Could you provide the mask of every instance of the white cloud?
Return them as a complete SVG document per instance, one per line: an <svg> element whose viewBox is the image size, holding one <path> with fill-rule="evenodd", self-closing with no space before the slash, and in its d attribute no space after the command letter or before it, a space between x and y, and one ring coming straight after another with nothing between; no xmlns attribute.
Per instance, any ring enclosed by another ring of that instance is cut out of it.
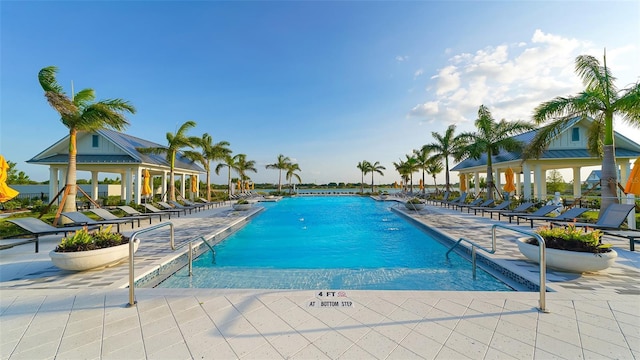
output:
<svg viewBox="0 0 640 360"><path fill-rule="evenodd" d="M406 55L400 56L401 55L395 57L395 59L396 61L401 62L405 61L409 59L409 56Z"/></svg>
<svg viewBox="0 0 640 360"><path fill-rule="evenodd" d="M598 58L602 57L590 42L578 39L569 38L536 30L533 34L529 42L517 41L511 44L499 44L479 49L471 53L452 54L450 48L444 52L450 56L448 62L433 74L426 85L427 97L422 104L412 108L407 116L420 118L426 122L441 121L449 123L472 122L476 117L478 107L483 104L489 107L496 119L529 120L534 108L539 104L556 96L561 96L578 93L583 87L574 69L575 57L581 54L592 54ZM637 56L638 50L636 44L623 47L607 49L607 61L617 62L616 67L610 66L617 76L617 69L633 68L633 55ZM637 73L634 79L618 82L621 87L637 79Z"/></svg>
<svg viewBox="0 0 640 360"><path fill-rule="evenodd" d="M415 71L414 75L414 79L424 74L424 69L421 68L416 71Z"/></svg>

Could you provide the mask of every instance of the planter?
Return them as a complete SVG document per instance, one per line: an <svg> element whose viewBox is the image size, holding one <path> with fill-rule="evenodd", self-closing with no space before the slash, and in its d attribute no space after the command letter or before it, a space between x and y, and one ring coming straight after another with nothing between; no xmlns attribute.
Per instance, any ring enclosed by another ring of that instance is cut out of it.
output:
<svg viewBox="0 0 640 360"><path fill-rule="evenodd" d="M383 194L379 196L381 198L379 199L385 200L389 197L388 196L387 194Z"/></svg>
<svg viewBox="0 0 640 360"><path fill-rule="evenodd" d="M241 211L249 210L252 206L252 204L248 203L250 204L232 204L232 207L234 210Z"/></svg>
<svg viewBox="0 0 640 360"><path fill-rule="evenodd" d="M565 271L578 273L589 272L596 272L607 268L614 264L618 254L612 248L610 252L597 254L586 252L579 252L546 248L546 263L547 267ZM531 238L525 237L517 239L517 244L520 251L527 258L537 263L539 262L539 246L529 244L525 241Z"/></svg>
<svg viewBox="0 0 640 360"><path fill-rule="evenodd" d="M129 243L125 244L101 249L85 251L71 252L56 252L53 249L49 254L52 261L56 266L64 270L81 271L103 267L113 265L127 259L129 255ZM134 241L134 252L137 251L140 242L139 238Z"/></svg>
<svg viewBox="0 0 640 360"><path fill-rule="evenodd" d="M405 203L406 208L410 210L414 210L418 211L424 209L425 205L424 203L407 203L409 202Z"/></svg>

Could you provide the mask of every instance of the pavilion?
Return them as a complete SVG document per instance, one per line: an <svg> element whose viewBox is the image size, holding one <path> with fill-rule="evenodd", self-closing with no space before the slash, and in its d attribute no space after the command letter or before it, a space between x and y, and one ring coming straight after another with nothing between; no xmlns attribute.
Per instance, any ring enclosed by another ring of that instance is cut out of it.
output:
<svg viewBox="0 0 640 360"><path fill-rule="evenodd" d="M138 204L141 202L142 184L142 174L145 169L149 171L152 178L158 176L162 178L161 193L166 194L168 186L168 177L170 173L170 165L165 155L142 154L135 148L154 147L167 147L162 145L112 130L104 129L91 132L78 132L77 139L77 171L90 171L92 190L90 195L93 200L98 200L98 173L115 173L120 175L121 180L121 193L122 199L129 203L133 201ZM69 134L26 162L28 163L49 166L49 199L53 199L64 186L68 167L69 145ZM186 176L193 176L199 184L199 174L204 173L204 169L197 164L178 152L175 159L174 172L180 179L180 185L178 190L184 197Z"/></svg>
<svg viewBox="0 0 640 360"><path fill-rule="evenodd" d="M601 166L602 160L598 157L591 155L587 150L587 132L593 120L592 118L574 117L556 137L538 159L533 158L523 161L521 152L511 152L503 150L492 158L493 177L497 189L502 189L501 182L501 175L511 168L515 174L516 188L516 195L521 195L526 199L547 199L546 170L572 169L573 175L573 194L575 198L581 197L581 171L582 167ZM622 184L626 182L630 174L631 162L640 156L640 145L616 132L614 138L616 161L619 171L618 181ZM450 171L456 171L466 175L472 174L474 179L479 179L479 174L486 174L487 164L487 155L483 154L480 159L467 158L453 167ZM538 130L534 130L513 137L527 145L534 137ZM475 181L475 193L480 194L479 181ZM469 176L465 176L465 181L469 181Z"/></svg>

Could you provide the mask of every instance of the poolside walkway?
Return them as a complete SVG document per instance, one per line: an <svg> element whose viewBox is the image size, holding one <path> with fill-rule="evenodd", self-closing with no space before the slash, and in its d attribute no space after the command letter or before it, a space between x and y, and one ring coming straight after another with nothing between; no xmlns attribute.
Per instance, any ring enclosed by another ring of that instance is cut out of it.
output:
<svg viewBox="0 0 640 360"><path fill-rule="evenodd" d="M615 266L601 273L578 275L549 271L547 286L554 291L546 293L546 306L550 313L538 312L539 292L342 291L335 289L319 289L315 291L243 290L136 288L137 306L128 307L128 267L126 263L103 270L74 273L60 271L51 264L48 253L60 239L59 235L41 238L40 254L33 254L33 245L23 245L0 252L0 359L181 359L204 358L239 359L582 359L640 359L640 253L628 251L628 242L612 239L620 256ZM462 235L489 244L491 225L502 222L438 207L408 214L456 240ZM201 235L213 236L242 223L247 214L232 211L226 206L171 219L176 229L176 246L184 246L188 240ZM144 235L135 259L136 276L143 276L185 252L186 246L172 252L168 245L167 230L161 229ZM502 233L497 253L489 256L497 263L522 277L535 282L538 277L537 266L528 262L516 251L511 235Z"/></svg>

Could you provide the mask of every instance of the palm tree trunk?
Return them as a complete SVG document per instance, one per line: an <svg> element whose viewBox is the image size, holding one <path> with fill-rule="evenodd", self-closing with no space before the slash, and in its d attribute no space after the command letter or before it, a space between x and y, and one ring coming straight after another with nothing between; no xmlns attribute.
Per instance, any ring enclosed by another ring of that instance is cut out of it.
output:
<svg viewBox="0 0 640 360"><path fill-rule="evenodd" d="M280 194L281 190L281 181L282 169L279 169L279 178L278 191Z"/></svg>
<svg viewBox="0 0 640 360"><path fill-rule="evenodd" d="M445 157L445 170L446 182L445 187L446 185L446 191L450 191L450 181L449 170L449 166L448 157Z"/></svg>
<svg viewBox="0 0 640 360"><path fill-rule="evenodd" d="M69 154L69 162L66 177L66 183L65 185L68 189L68 194L63 206L62 212L72 212L77 211L76 204L77 187L76 183L77 175L76 173L77 169L77 130L73 127L70 131Z"/></svg>
<svg viewBox="0 0 640 360"><path fill-rule="evenodd" d="M374 172L372 172L372 177L371 190L372 194L374 191Z"/></svg>
<svg viewBox="0 0 640 360"><path fill-rule="evenodd" d="M169 192L169 199L170 201L174 201L176 200L175 191L175 186L174 179L175 175L174 171L175 163L175 158L176 154L174 151L172 154L170 167L170 171Z"/></svg>
<svg viewBox="0 0 640 360"><path fill-rule="evenodd" d="M361 191L359 192L364 193L364 171L361 171Z"/></svg>
<svg viewBox="0 0 640 360"><path fill-rule="evenodd" d="M605 132L603 152L601 186L601 200L600 215L610 204L618 203L617 192L617 166L615 156L615 148L613 134L613 115L607 113L605 116Z"/></svg>
<svg viewBox="0 0 640 360"><path fill-rule="evenodd" d="M207 189L207 201L211 202L211 196L210 177L210 165L209 165L207 166L206 167L206 171L207 177L206 175Z"/></svg>

